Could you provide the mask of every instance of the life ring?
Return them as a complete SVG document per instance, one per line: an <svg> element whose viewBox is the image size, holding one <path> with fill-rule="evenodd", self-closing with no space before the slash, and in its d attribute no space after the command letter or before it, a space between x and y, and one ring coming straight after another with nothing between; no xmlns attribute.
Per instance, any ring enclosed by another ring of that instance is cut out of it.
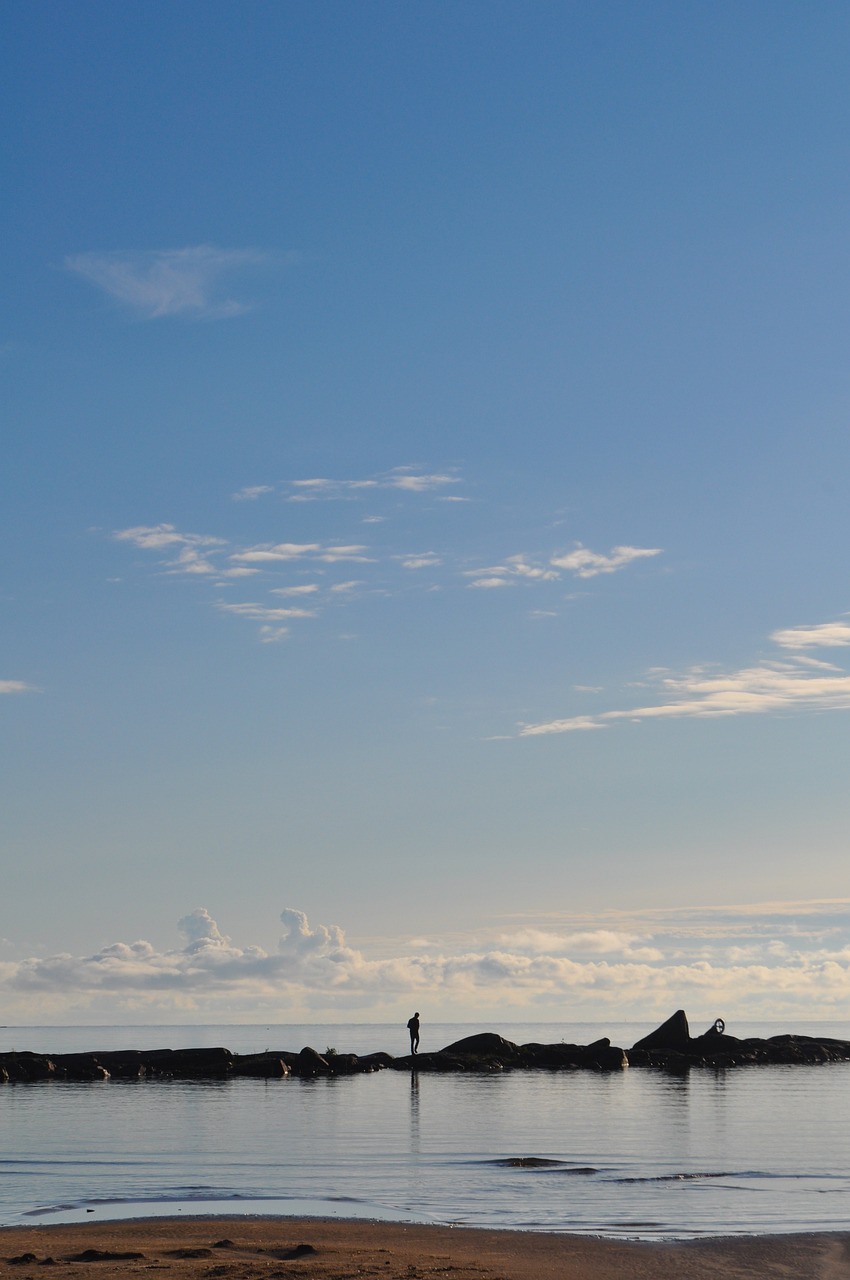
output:
<svg viewBox="0 0 850 1280"><path fill-rule="evenodd" d="M725 1032L725 1022L723 1018L717 1018L713 1026L714 1032L721 1035Z"/></svg>

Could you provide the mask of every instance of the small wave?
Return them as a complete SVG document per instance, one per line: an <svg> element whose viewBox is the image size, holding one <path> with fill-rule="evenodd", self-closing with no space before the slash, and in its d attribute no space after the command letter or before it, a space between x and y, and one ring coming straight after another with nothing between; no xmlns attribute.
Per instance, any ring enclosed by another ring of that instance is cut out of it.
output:
<svg viewBox="0 0 850 1280"><path fill-rule="evenodd" d="M769 1176L755 1171L733 1171L710 1172L688 1171L670 1174L642 1176L623 1176L612 1179L612 1181L625 1184L651 1184L675 1182L696 1181L715 1179L764 1177Z"/></svg>
<svg viewBox="0 0 850 1280"><path fill-rule="evenodd" d="M515 1168L532 1169L564 1176L578 1175L591 1176L599 1173L599 1168L588 1166L574 1166L565 1161L552 1158L527 1156L523 1157L507 1157L479 1162L491 1166L507 1168Z"/></svg>
<svg viewBox="0 0 850 1280"><path fill-rule="evenodd" d="M514 1157L507 1157L484 1161L483 1163L500 1167L523 1168L539 1168L560 1167L564 1166L566 1162L557 1159L528 1156L518 1156Z"/></svg>

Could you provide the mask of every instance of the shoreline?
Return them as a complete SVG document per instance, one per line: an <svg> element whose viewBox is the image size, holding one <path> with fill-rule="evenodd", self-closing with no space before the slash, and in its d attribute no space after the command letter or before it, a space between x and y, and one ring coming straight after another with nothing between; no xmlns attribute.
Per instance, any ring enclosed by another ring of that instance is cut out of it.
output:
<svg viewBox="0 0 850 1280"><path fill-rule="evenodd" d="M650 1241L571 1234L353 1219L229 1216L139 1218L91 1222L0 1227L0 1273L34 1278L37 1269L49 1265L51 1280L79 1280L145 1277L154 1268L164 1280L248 1280L302 1276L322 1280L381 1277L385 1280L595 1280L714 1280L778 1280L793 1275L796 1280L836 1280L850 1274L850 1231L750 1236L717 1236L686 1240Z"/></svg>

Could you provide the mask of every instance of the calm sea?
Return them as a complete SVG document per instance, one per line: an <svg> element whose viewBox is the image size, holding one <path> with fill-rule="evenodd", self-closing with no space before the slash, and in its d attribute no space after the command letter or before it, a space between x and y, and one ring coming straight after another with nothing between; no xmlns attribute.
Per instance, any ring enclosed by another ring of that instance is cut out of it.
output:
<svg viewBox="0 0 850 1280"><path fill-rule="evenodd" d="M692 1071L685 1077L634 1069L604 1076L587 1072L444 1076L390 1071L338 1079L200 1082L117 1081L0 1086L0 1223L72 1221L159 1214L288 1214L395 1219L652 1238L850 1228L850 1063L825 1066ZM47 1052L224 1045L236 1052L336 1047L339 1051L406 1053L405 1028L362 1024L345 1026L0 1027L0 1048ZM423 1049L438 1048L478 1030L497 1030L513 1041L588 1043L604 1034L628 1048L651 1024L423 1025ZM850 1038L850 1024L750 1024L728 1028L740 1037L790 1031ZM553 1162L521 1167L509 1163L519 1157Z"/></svg>

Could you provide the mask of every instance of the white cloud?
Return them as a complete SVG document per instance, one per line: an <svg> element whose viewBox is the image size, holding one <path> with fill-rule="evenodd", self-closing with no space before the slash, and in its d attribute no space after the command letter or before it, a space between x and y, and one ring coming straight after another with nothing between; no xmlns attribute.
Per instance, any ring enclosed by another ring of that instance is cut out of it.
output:
<svg viewBox="0 0 850 1280"><path fill-rule="evenodd" d="M234 501L254 501L267 494L275 492L273 486L267 485L256 485L252 486L246 486L234 493L232 497Z"/></svg>
<svg viewBox="0 0 850 1280"><path fill-rule="evenodd" d="M369 550L366 546L355 544L350 545L328 546L317 558L326 563L349 562L370 563L370 558L363 555L364 551Z"/></svg>
<svg viewBox="0 0 850 1280"><path fill-rule="evenodd" d="M440 488L446 485L456 484L460 482L457 476L446 474L415 474L411 472L400 471L390 475L386 481L387 487L416 492L425 492Z"/></svg>
<svg viewBox="0 0 850 1280"><path fill-rule="evenodd" d="M42 692L37 687L20 680L5 679L0 681L0 696Z"/></svg>
<svg viewBox="0 0 850 1280"><path fill-rule="evenodd" d="M115 531L114 537L158 556L160 572L224 589L241 577L260 579L252 589L253 601L229 606L230 610L270 628L275 625L271 604L256 597L259 589L278 597L316 594L354 597L354 585L373 595L393 595L405 574L404 590L440 591L459 577L478 592L514 585L539 590L559 582L566 571L544 553L532 556L517 552L496 563L466 568L473 561L457 552L428 549L403 552L379 539L375 546L342 539L353 530L335 528L332 540L316 539L317 523L313 511L307 528L315 541L295 540L304 525L304 514L288 512L288 540L248 541L183 531L174 524L139 525ZM372 503L379 492L391 495L393 511L428 493L440 494L443 488L461 484L460 477L451 470L435 471L406 465L365 478L341 480L322 475L296 479L283 486L259 484L241 488L231 496L242 504L274 492L306 499L349 499L368 494ZM592 575L622 567L634 558L658 552L618 546L608 558L581 549L563 560L577 572ZM363 566L362 580L334 584L333 565ZM317 579L312 583L298 583L291 572L284 576L279 571L293 565ZM286 632L265 630L260 639L279 638ZM382 523L387 517L372 513L364 519L370 523ZM554 613L543 607L531 616L543 617ZM358 512L355 527L362 533L363 518ZM274 523L279 526L281 508L275 507ZM428 513L432 521L443 522L433 509ZM419 572L420 582L409 577ZM251 525L259 513L251 512ZM272 585L277 571L279 585Z"/></svg>
<svg viewBox="0 0 850 1280"><path fill-rule="evenodd" d="M253 563L270 563L294 560L320 550L320 543L280 543L278 544L263 544L231 555L230 560Z"/></svg>
<svg viewBox="0 0 850 1280"><path fill-rule="evenodd" d="M517 579L527 582L543 583L559 581L561 575L556 568L552 568L547 565L536 564L523 554L510 555L503 563L471 570L463 570L463 576L475 579L468 586L475 587L493 587L499 585L506 585ZM549 564L558 564L553 559Z"/></svg>
<svg viewBox="0 0 850 1280"><path fill-rule="evenodd" d="M154 526L137 526L115 532L113 535L116 540L131 542L139 548L157 550L176 546L209 547L225 545L225 540L217 537L190 533L180 533L173 524L164 523Z"/></svg>
<svg viewBox="0 0 850 1280"><path fill-rule="evenodd" d="M842 647L850 645L850 622L831 622L812 626L804 626L775 631L771 637L774 642L784 648L798 649L812 647Z"/></svg>
<svg viewBox="0 0 850 1280"><path fill-rule="evenodd" d="M285 626L272 626L268 624L262 624L259 629L259 638L262 644L277 643L287 638L290 633L289 627Z"/></svg>
<svg viewBox="0 0 850 1280"><path fill-rule="evenodd" d="M165 551L177 551L176 559L165 559L166 573L173 575L218 575L223 571L210 557L227 545L225 540L214 536L179 532L174 525L164 523L156 526L139 526L117 531L113 535L116 540L129 542L143 550Z"/></svg>
<svg viewBox="0 0 850 1280"><path fill-rule="evenodd" d="M426 552L405 557L401 557L402 566L407 569L416 570L424 568L435 568L441 566L443 562L441 557L433 552Z"/></svg>
<svg viewBox="0 0 850 1280"><path fill-rule="evenodd" d="M194 547L184 546L181 550L176 560L168 562L170 566L169 572L207 575L219 572L218 568L204 555Z"/></svg>
<svg viewBox="0 0 850 1280"><path fill-rule="evenodd" d="M661 548L640 548L629 546L614 546L607 555L593 551L579 544L573 552L551 558L551 565L564 569L583 579L591 578L601 574L609 574L624 568L638 559L652 557L661 554Z"/></svg>
<svg viewBox="0 0 850 1280"><path fill-rule="evenodd" d="M511 579L506 576L491 576L477 577L467 585L471 588L484 589L493 589L513 585Z"/></svg>
<svg viewBox="0 0 850 1280"><path fill-rule="evenodd" d="M462 483L461 478L453 473L426 473L411 467L400 467L367 478L342 480L325 477L317 477L293 480L288 483L289 501L301 502L321 499L334 500L357 497L363 491L392 490L418 494L437 492L445 487ZM373 522L384 517L368 517Z"/></svg>
<svg viewBox="0 0 850 1280"><path fill-rule="evenodd" d="M218 319L242 314L249 307L238 299L219 296L218 287L223 278L247 267L255 267L271 261L270 256L253 250L226 250L207 245L172 250L125 252L90 252L67 256L65 266L138 314L150 319L181 315L202 319Z"/></svg>
<svg viewBox="0 0 850 1280"><path fill-rule="evenodd" d="M314 611L296 607L275 607L251 602L235 603L217 602L217 608L224 612L263 622L275 622L290 619L313 618L317 616Z"/></svg>
<svg viewBox="0 0 850 1280"><path fill-rule="evenodd" d="M762 714L789 711L834 710L850 708L850 676L840 671L829 672L790 660L783 662L767 662L728 673L708 671L698 666L681 675L652 673L659 695L658 703L606 711L593 716L581 715L522 725L519 731L521 737L556 734L591 728L601 728L615 721L733 716L744 714Z"/></svg>
<svg viewBox="0 0 850 1280"><path fill-rule="evenodd" d="M478 1017L483 1007L514 1018L549 1006L562 1017L662 1018L683 1004L695 1018L793 1016L801 1018L843 1016L850 993L850 900L617 913L572 918L555 914L492 934L383 944L377 957L350 945L339 925L311 925L305 913L287 907L280 915L283 931L276 951L232 940L203 907L180 920L181 946L160 951L147 941L117 942L82 957L62 953L0 963L0 991L6 1013L96 1008L117 1014L129 1008L218 1010L311 1011L391 1010L427 993L434 1021L454 1010Z"/></svg>

